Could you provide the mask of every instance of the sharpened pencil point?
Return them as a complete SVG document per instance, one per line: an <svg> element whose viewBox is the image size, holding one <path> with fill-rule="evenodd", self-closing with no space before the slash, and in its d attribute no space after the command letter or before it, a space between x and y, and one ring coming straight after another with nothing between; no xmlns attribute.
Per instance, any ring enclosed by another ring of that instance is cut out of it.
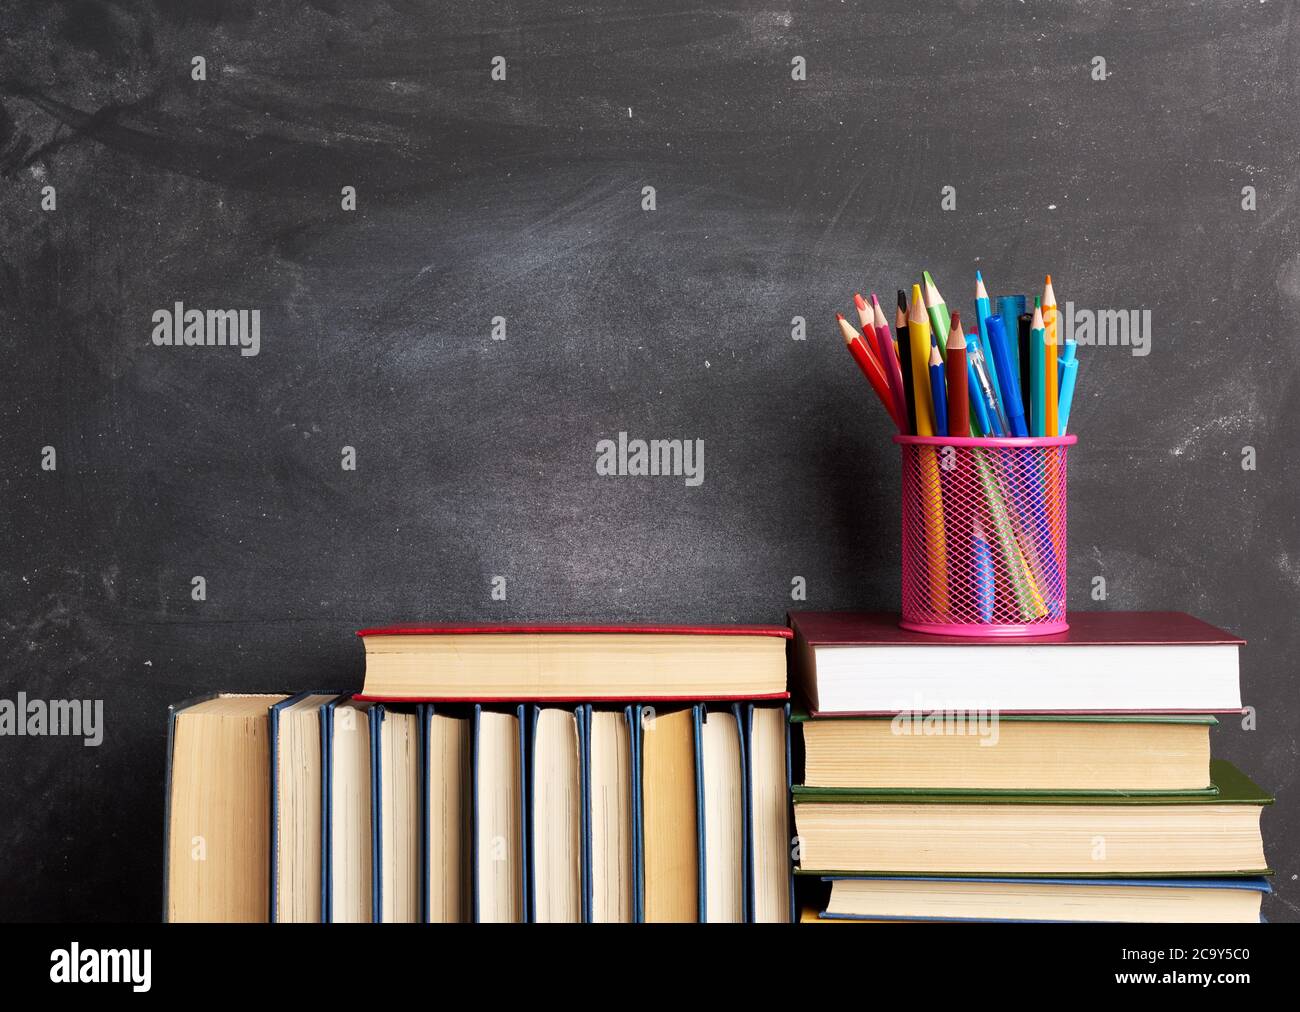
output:
<svg viewBox="0 0 1300 1012"><path fill-rule="evenodd" d="M855 292L854 295L854 299L855 305L858 310L865 310L866 306L866 302L860 294Z"/></svg>

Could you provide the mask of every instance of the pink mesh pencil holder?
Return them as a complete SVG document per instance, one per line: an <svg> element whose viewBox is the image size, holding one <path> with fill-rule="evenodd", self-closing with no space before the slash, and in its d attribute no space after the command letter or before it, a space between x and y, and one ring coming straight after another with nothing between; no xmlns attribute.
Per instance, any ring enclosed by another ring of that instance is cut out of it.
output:
<svg viewBox="0 0 1300 1012"><path fill-rule="evenodd" d="M1067 449L1077 441L1077 436L1022 438L977 438L895 435L902 458L902 627L920 632L975 637L1037 636L1066 631L1066 560Z"/></svg>

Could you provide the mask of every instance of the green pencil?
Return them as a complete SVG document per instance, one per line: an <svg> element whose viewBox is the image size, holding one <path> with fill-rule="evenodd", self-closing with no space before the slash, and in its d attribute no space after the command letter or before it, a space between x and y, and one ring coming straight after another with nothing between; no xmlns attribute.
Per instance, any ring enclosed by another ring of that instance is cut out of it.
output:
<svg viewBox="0 0 1300 1012"><path fill-rule="evenodd" d="M925 306L931 322L931 327L942 355L946 356L947 339L950 329L950 315L947 307L929 272L923 271L924 284L923 289Z"/></svg>

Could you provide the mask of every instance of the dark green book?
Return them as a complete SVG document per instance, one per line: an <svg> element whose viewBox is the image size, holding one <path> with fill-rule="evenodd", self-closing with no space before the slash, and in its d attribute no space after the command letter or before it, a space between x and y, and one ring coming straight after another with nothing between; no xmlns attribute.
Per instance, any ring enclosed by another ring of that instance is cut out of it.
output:
<svg viewBox="0 0 1300 1012"><path fill-rule="evenodd" d="M1216 794L1106 795L1081 796L1058 793L1020 794L843 791L810 793L796 787L794 809L802 873L837 874L1156 876L1258 875L1268 873L1259 826L1262 808L1274 800L1229 762L1217 759L1210 764Z"/></svg>

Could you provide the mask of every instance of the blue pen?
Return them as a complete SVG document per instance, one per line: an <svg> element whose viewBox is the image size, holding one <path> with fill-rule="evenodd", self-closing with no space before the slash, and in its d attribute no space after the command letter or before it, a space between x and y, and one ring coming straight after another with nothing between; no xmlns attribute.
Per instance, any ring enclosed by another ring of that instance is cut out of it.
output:
<svg viewBox="0 0 1300 1012"><path fill-rule="evenodd" d="M1001 404L1004 408L1011 434L1017 437L1028 436L1019 384L1012 370L1008 339L1002 318L998 316L991 316L987 322L989 341L993 353L994 367L997 373L1008 378L1008 382L1003 384Z"/></svg>
<svg viewBox="0 0 1300 1012"><path fill-rule="evenodd" d="M939 352L936 338L931 334L932 346L928 369L934 413L936 436L948 436L947 399L944 364Z"/></svg>
<svg viewBox="0 0 1300 1012"><path fill-rule="evenodd" d="M974 571L975 597L976 605L982 622L988 623L992 622L995 598L995 580L992 554L978 516L973 519L971 548Z"/></svg>
<svg viewBox="0 0 1300 1012"><path fill-rule="evenodd" d="M988 421L988 408L984 406L984 394L980 393L979 386L979 377L975 375L975 364L970 357L971 346L976 342L972 341L966 348L966 375L970 377L971 393L970 391L971 413L976 418L972 419L971 436L997 436ZM975 432L975 428L979 428L979 432Z"/></svg>
<svg viewBox="0 0 1300 1012"><path fill-rule="evenodd" d="M978 400L983 403L993 430L986 430L986 436L1004 436L1010 433L1009 426L993 388L988 367L978 342L972 342L968 347L968 359L976 377L979 394Z"/></svg>
<svg viewBox="0 0 1300 1012"><path fill-rule="evenodd" d="M1067 363L1076 360L1077 346L1077 342L1072 340L1067 340L1062 346L1058 358L1058 386L1063 383L1064 375L1064 368Z"/></svg>
<svg viewBox="0 0 1300 1012"><path fill-rule="evenodd" d="M1058 416L1061 435L1066 435L1067 428L1077 377L1079 364L1077 360L1072 360L1065 363L1063 377L1060 386Z"/></svg>
<svg viewBox="0 0 1300 1012"><path fill-rule="evenodd" d="M1027 298L1023 295L1012 295L1008 296L999 296L997 301L998 313L1003 321L1005 332L1009 338L1016 337L1011 342L1010 351L1018 379L1020 372L1028 364L1020 362L1020 352L1018 338L1018 322L1019 316L1027 313Z"/></svg>

